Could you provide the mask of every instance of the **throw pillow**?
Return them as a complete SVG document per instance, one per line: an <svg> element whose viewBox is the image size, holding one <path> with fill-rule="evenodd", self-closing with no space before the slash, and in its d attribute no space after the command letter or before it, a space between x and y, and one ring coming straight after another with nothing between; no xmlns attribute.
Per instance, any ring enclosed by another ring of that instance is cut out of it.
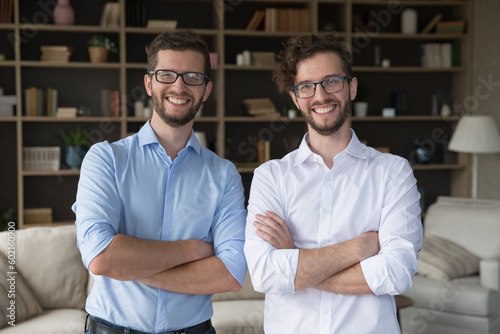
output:
<svg viewBox="0 0 500 334"><path fill-rule="evenodd" d="M477 273L479 272L479 266L480 258L459 245L449 240L435 236L428 235L423 237L422 251L419 253L418 268L417 273L423 276L444 281Z"/></svg>
<svg viewBox="0 0 500 334"><path fill-rule="evenodd" d="M0 280L0 308L2 311L2 317L0 317L0 328L6 327L10 321L14 320L15 324L40 313L42 309L38 302L33 295L30 289L18 271L16 274L7 274L13 271L10 267L6 256L0 251L0 273L4 274ZM12 305L11 300L16 303Z"/></svg>

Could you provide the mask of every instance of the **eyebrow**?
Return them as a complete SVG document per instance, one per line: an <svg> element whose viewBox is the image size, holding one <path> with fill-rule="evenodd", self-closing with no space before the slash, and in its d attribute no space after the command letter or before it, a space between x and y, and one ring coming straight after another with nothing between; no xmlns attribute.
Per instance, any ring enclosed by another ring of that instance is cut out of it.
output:
<svg viewBox="0 0 500 334"><path fill-rule="evenodd" d="M339 77L344 76L346 75L338 74L329 74L327 75L326 75L319 80L319 82L323 81L329 78L335 77ZM296 85L311 83L313 82L310 80L303 80L295 84Z"/></svg>

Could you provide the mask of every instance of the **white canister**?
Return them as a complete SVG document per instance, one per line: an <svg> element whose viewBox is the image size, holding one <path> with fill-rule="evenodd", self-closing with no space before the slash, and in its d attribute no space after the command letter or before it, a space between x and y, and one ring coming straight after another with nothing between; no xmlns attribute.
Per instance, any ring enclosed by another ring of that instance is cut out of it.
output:
<svg viewBox="0 0 500 334"><path fill-rule="evenodd" d="M143 116L144 102L141 100L137 100L134 104L134 116L137 117L141 117Z"/></svg>
<svg viewBox="0 0 500 334"><path fill-rule="evenodd" d="M413 9L409 8L407 8L402 12L401 23L401 32L404 34L413 34L417 33L417 11Z"/></svg>

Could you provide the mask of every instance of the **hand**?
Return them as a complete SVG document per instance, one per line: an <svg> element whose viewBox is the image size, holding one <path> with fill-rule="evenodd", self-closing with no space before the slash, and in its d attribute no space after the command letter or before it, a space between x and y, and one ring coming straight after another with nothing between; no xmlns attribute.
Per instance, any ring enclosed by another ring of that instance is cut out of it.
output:
<svg viewBox="0 0 500 334"><path fill-rule="evenodd" d="M378 232L368 232L361 235L357 238L353 240L356 240L358 245L360 257L360 261L375 255L379 253L380 249L378 234Z"/></svg>
<svg viewBox="0 0 500 334"><path fill-rule="evenodd" d="M258 214L254 217L258 220L253 223L256 228L256 234L269 243L277 249L294 249L295 247L293 239L291 234L285 221L279 216L273 212L267 210L265 215Z"/></svg>

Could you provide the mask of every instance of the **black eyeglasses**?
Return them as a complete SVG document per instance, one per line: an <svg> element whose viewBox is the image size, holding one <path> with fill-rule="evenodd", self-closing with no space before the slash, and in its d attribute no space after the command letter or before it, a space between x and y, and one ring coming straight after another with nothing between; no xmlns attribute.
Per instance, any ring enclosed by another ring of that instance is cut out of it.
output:
<svg viewBox="0 0 500 334"><path fill-rule="evenodd" d="M302 99L311 97L315 95L317 85L320 84L326 93L330 94L338 92L344 90L344 81L352 79L352 76L335 76L319 82L301 84L293 86L291 89L295 94L296 97Z"/></svg>
<svg viewBox="0 0 500 334"><path fill-rule="evenodd" d="M196 72L192 72L178 73L171 70L166 70L160 69L158 70L149 72L150 75L155 74L155 77L158 82L167 84L171 84L175 83L178 77L181 76L183 81L186 85L194 86L198 86L203 85L204 81L209 81L209 77L202 73Z"/></svg>

